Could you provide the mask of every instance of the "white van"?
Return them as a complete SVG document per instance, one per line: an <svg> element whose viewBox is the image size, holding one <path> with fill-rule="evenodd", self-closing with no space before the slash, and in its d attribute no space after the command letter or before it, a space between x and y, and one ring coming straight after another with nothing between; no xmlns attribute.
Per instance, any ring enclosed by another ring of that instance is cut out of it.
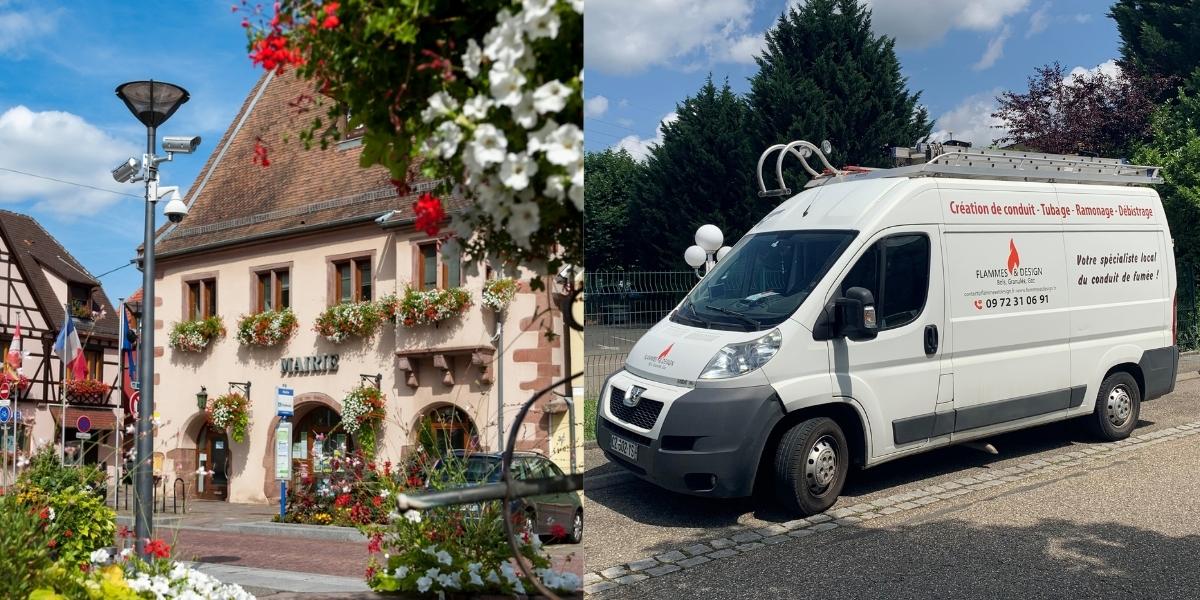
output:
<svg viewBox="0 0 1200 600"><path fill-rule="evenodd" d="M934 448L1079 416L1104 440L1123 440L1137 425L1140 403L1173 391L1178 361L1174 325L1175 268L1171 237L1159 196L1145 185L1159 182L1157 168L1128 165L1119 160L934 146L919 154L930 161L891 169L836 172L812 143L773 146L780 190L761 194L791 194L783 187L782 157L795 154L814 178L806 190L785 201L744 236L672 313L638 340L621 371L609 377L603 386L596 434L609 459L663 488L703 496L748 496L758 482L771 483L785 506L803 515L823 511L837 500L851 464L867 467ZM815 154L827 167L819 175L804 159ZM897 159L909 158L915 151L899 147Z"/></svg>

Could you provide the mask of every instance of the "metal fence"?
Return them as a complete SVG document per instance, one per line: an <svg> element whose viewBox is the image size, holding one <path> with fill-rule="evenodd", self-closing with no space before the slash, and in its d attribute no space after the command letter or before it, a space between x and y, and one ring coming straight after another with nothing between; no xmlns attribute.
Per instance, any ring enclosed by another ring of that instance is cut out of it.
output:
<svg viewBox="0 0 1200 600"><path fill-rule="evenodd" d="M1198 297L1196 267L1179 263L1177 267L1176 319L1177 344L1181 351L1194 351L1200 349L1200 301Z"/></svg>
<svg viewBox="0 0 1200 600"><path fill-rule="evenodd" d="M590 272L585 274L584 297L586 334L585 339L585 386L587 399L598 397L604 379L610 374L620 369L628 353L634 344L648 328L667 315L686 295L698 280L693 271L668 271L664 272Z"/></svg>

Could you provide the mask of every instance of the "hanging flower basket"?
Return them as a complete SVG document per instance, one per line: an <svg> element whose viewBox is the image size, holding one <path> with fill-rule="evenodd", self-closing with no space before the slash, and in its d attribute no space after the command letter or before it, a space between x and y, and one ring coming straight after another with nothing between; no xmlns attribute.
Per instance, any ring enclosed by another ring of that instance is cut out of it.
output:
<svg viewBox="0 0 1200 600"><path fill-rule="evenodd" d="M77 379L66 382L66 393L67 399L76 404L83 404L104 405L111 386L94 379Z"/></svg>
<svg viewBox="0 0 1200 600"><path fill-rule="evenodd" d="M379 389L369 386L359 386L351 390L343 400L342 419L342 428L349 434L357 436L358 443L366 454L374 457L375 449L375 437L376 431L386 417L386 398Z"/></svg>
<svg viewBox="0 0 1200 600"><path fill-rule="evenodd" d="M205 319L179 322L175 323L169 335L169 344L173 350L185 352L201 352L215 339L222 338L227 334L222 319L218 314Z"/></svg>
<svg viewBox="0 0 1200 600"><path fill-rule="evenodd" d="M279 345L287 341L295 332L299 323L290 307L279 311L268 311L240 317L236 336L239 343L249 346L270 347Z"/></svg>
<svg viewBox="0 0 1200 600"><path fill-rule="evenodd" d="M24 375L15 375L8 372L0 373L0 381L8 382L10 386L14 386L16 390L23 391L29 387L30 383L30 379Z"/></svg>
<svg viewBox="0 0 1200 600"><path fill-rule="evenodd" d="M215 427L225 431L233 441L238 442L244 441L248 428L249 418L249 400L240 393L231 393L208 400L205 410L208 422Z"/></svg>
<svg viewBox="0 0 1200 600"><path fill-rule="evenodd" d="M406 327L414 327L427 324L436 324L453 317L461 316L472 304L471 293L463 288L453 288L445 290L433 290L423 291L407 288L402 296L398 297L393 296L388 298L388 311L395 322Z"/></svg>
<svg viewBox="0 0 1200 600"><path fill-rule="evenodd" d="M486 281L484 285L481 296L481 302L484 307L498 313L504 311L515 297L518 287L516 280L512 278L499 278Z"/></svg>
<svg viewBox="0 0 1200 600"><path fill-rule="evenodd" d="M319 315L314 325L313 329L327 340L333 343L340 343L353 336L364 338L372 336L377 332L382 320L381 310L379 304L368 301L353 303L344 303L328 308Z"/></svg>

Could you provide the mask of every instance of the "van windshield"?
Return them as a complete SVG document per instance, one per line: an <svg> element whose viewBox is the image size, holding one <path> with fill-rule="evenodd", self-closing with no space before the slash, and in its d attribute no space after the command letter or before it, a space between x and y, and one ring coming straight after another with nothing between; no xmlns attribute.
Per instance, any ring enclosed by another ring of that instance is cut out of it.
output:
<svg viewBox="0 0 1200 600"><path fill-rule="evenodd" d="M818 231L808 230L763 232L744 237L715 268L698 283L671 318L675 322L712 329L762 330L777 325L792 315L854 238L856 231Z"/></svg>

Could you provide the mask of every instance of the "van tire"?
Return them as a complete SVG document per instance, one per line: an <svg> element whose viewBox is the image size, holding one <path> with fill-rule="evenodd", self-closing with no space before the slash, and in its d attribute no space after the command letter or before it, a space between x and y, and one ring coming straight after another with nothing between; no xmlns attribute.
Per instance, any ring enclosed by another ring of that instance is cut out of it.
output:
<svg viewBox="0 0 1200 600"><path fill-rule="evenodd" d="M825 416L801 421L783 434L777 447L774 463L774 486L777 498L787 510L805 516L823 512L835 503L842 490L849 467L849 449L844 433L835 421Z"/></svg>
<svg viewBox="0 0 1200 600"><path fill-rule="evenodd" d="M1097 396L1095 409L1092 415L1086 419L1091 433L1103 441L1117 441L1127 438L1136 427L1140 413L1140 388L1132 375L1122 370L1111 374L1102 382Z"/></svg>

